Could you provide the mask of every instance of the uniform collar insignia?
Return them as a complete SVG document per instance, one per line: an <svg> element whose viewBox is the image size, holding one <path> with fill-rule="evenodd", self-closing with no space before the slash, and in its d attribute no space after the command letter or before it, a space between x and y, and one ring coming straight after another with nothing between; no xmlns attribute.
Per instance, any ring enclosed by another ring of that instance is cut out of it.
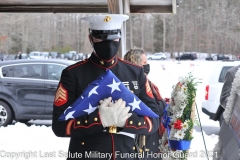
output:
<svg viewBox="0 0 240 160"><path fill-rule="evenodd" d="M104 60L100 58L94 53L92 53L90 58L89 59L96 65L102 68L112 68L116 64L118 59L117 56L114 56L112 59L108 60Z"/></svg>

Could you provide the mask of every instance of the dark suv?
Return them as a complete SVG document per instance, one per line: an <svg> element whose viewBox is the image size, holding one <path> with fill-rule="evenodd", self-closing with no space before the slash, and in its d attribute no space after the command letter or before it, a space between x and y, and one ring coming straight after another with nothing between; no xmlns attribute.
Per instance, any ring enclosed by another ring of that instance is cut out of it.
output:
<svg viewBox="0 0 240 160"><path fill-rule="evenodd" d="M229 57L224 55L225 54L216 54L218 55L213 55L215 56L204 58L207 60L229 60Z"/></svg>
<svg viewBox="0 0 240 160"><path fill-rule="evenodd" d="M68 60L40 59L29 59L27 60L18 60L4 61L0 63L0 126L5 126L12 123L12 120L26 122L32 119L52 119L52 109L54 98L58 83L60 79L61 73L64 68L76 62Z"/></svg>
<svg viewBox="0 0 240 160"><path fill-rule="evenodd" d="M187 59L192 60L198 59L197 58L197 57L196 53L185 53L181 55L177 57L176 56L176 60L189 60Z"/></svg>

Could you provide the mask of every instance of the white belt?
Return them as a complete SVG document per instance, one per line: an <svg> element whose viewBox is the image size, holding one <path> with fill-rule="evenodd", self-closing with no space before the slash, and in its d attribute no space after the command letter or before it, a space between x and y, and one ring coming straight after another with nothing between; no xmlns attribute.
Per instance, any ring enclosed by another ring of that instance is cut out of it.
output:
<svg viewBox="0 0 240 160"><path fill-rule="evenodd" d="M135 139L136 135L131 133L123 132L119 131L121 132L117 132L116 134L119 134L127 136L132 138ZM103 132L106 132L106 130L103 130Z"/></svg>

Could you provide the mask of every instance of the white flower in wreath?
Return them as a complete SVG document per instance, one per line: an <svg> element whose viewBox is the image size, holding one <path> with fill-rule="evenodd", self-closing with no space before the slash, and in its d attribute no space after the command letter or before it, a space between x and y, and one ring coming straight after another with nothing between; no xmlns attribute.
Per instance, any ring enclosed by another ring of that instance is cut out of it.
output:
<svg viewBox="0 0 240 160"><path fill-rule="evenodd" d="M170 125L174 124L174 121L175 123L177 119L178 119L174 114L171 118L170 123Z"/></svg>
<svg viewBox="0 0 240 160"><path fill-rule="evenodd" d="M175 113L175 114L177 118L178 118L182 117L183 111L183 109L179 110Z"/></svg>
<svg viewBox="0 0 240 160"><path fill-rule="evenodd" d="M178 94L174 99L176 105L183 102L187 99L186 95L182 94L182 92Z"/></svg>
<svg viewBox="0 0 240 160"><path fill-rule="evenodd" d="M177 94L179 98L184 99L184 100L187 99L187 94L183 91L182 91Z"/></svg>
<svg viewBox="0 0 240 160"><path fill-rule="evenodd" d="M175 101L174 103L171 99L169 105L170 106L174 106L175 105Z"/></svg>
<svg viewBox="0 0 240 160"><path fill-rule="evenodd" d="M178 139L178 140L182 140L184 138L185 134L183 130L178 130L174 135L174 137Z"/></svg>
<svg viewBox="0 0 240 160"><path fill-rule="evenodd" d="M174 110L176 110L177 106L173 105L171 106L169 106L169 110L168 111L172 113L173 113Z"/></svg>
<svg viewBox="0 0 240 160"><path fill-rule="evenodd" d="M177 114L177 113L182 111L183 109L177 106L175 106L175 107L172 111L173 115Z"/></svg>
<svg viewBox="0 0 240 160"><path fill-rule="evenodd" d="M171 127L169 138L172 139L176 139L175 134L176 134L178 130L174 129L172 125L172 129Z"/></svg>
<svg viewBox="0 0 240 160"><path fill-rule="evenodd" d="M182 130L185 131L187 130L189 126L188 123L189 119L188 121L185 121L182 126Z"/></svg>
<svg viewBox="0 0 240 160"><path fill-rule="evenodd" d="M170 109L170 113L173 115L170 117L175 117L179 118L180 115L180 118L183 112L184 108L181 108L177 106L175 106L175 107Z"/></svg>
<svg viewBox="0 0 240 160"><path fill-rule="evenodd" d="M180 102L176 103L176 106L180 109L184 109L185 108L187 103L185 102L187 101L178 101Z"/></svg>
<svg viewBox="0 0 240 160"><path fill-rule="evenodd" d="M165 143L167 140L167 131L165 129L165 133L164 131L162 138L162 143Z"/></svg>

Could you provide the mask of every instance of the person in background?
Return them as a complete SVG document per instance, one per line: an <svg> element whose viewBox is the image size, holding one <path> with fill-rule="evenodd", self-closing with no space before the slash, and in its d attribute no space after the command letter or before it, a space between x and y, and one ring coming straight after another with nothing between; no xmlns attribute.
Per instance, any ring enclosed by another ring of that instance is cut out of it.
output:
<svg viewBox="0 0 240 160"><path fill-rule="evenodd" d="M22 54L20 50L16 56L15 55L15 60L18 59L22 59Z"/></svg>
<svg viewBox="0 0 240 160"><path fill-rule="evenodd" d="M0 61L3 61L4 57L1 51L0 52Z"/></svg>
<svg viewBox="0 0 240 160"><path fill-rule="evenodd" d="M147 77L150 71L150 66L147 61L147 57L143 49L135 48L133 49L131 49L125 54L124 59L136 65L138 65L142 66ZM161 139L164 129L163 125L161 123L158 131L154 132L153 134L149 135L146 136L146 148L155 153L159 153L160 151L158 147L159 145L159 139ZM154 97L160 111L159 118L160 116L160 120L163 115L163 111L165 108L166 104L161 95L157 86L155 85L148 79L148 81L153 92ZM147 158L150 159L155 159L153 158Z"/></svg>
<svg viewBox="0 0 240 160"><path fill-rule="evenodd" d="M115 102L111 102L111 97L107 97L99 102L99 106L94 109L89 107L89 111L88 115L64 121L59 121L59 116L63 114L66 109L74 103L76 99L80 96L88 85L90 83L96 79L107 70L111 70L122 83L128 85L128 88L143 102L154 112L158 115L159 114L159 110L152 94L152 91L148 89L149 85L145 75L144 74L142 67L129 64L117 57L117 52L120 46L122 22L130 17L126 15L110 14L106 14L102 15L95 15L82 18L89 23L89 39L93 49L91 56L87 59L76 63L66 68L62 71L61 78L59 82L54 101L53 108L52 129L55 135L59 137L71 137L70 141L68 155L68 160L81 158L84 159L97 159L97 157L86 157L86 152L89 156L90 152L94 152L92 156L97 156L99 153L110 156L98 158L102 160L137 160L140 158L136 156L138 150L135 139L138 134L151 134L157 131L159 126L159 118L154 118L146 116L140 116L129 109L124 101L120 99ZM121 108L126 111L123 114L120 109L116 110L113 108ZM95 92L92 96L96 95ZM130 154L135 156L131 157Z"/></svg>

